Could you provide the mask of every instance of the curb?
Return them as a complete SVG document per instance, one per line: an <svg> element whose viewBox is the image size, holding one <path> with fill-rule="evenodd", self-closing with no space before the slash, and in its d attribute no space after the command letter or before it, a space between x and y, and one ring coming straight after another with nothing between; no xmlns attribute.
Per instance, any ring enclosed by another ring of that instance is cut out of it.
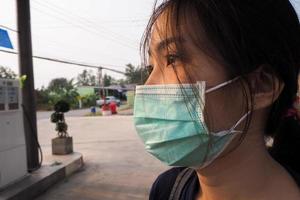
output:
<svg viewBox="0 0 300 200"><path fill-rule="evenodd" d="M66 156L56 157L61 163L53 165L44 165L38 170L30 174L23 179L16 183L8 187L0 193L0 200L31 200L40 195L52 186L58 182L70 176L81 169L84 166L82 154L78 153L74 153Z"/></svg>

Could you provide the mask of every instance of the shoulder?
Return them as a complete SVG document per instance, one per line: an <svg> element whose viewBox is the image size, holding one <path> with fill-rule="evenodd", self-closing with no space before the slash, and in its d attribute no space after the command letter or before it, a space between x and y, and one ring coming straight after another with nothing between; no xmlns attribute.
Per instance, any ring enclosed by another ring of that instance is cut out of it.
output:
<svg viewBox="0 0 300 200"><path fill-rule="evenodd" d="M175 167L166 171L159 175L153 184L151 188L149 199L150 200L165 200L169 198L170 194L177 177L179 173L185 169L184 167Z"/></svg>

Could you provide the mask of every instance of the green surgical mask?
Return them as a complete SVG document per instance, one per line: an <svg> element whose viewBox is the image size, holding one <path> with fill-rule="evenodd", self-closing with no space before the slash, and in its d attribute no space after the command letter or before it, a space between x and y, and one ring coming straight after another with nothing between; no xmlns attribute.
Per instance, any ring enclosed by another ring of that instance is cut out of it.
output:
<svg viewBox="0 0 300 200"><path fill-rule="evenodd" d="M134 107L134 121L137 132L145 145L145 149L151 154L164 163L170 166L179 166L199 168L205 167L217 158L226 148L239 131L234 130L246 117L248 113L243 116L233 127L228 130L222 131L217 133L209 132L204 120L203 113L205 102L205 94L216 90L236 80L236 79L226 82L205 91L205 82L197 82L197 84L183 84L151 85L137 86Z"/></svg>

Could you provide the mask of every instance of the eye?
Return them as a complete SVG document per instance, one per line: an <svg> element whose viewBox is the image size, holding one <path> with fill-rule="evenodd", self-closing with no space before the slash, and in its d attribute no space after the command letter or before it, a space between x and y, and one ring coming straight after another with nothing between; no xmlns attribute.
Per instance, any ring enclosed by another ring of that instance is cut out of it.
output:
<svg viewBox="0 0 300 200"><path fill-rule="evenodd" d="M167 62L167 66L171 65L176 63L176 62L180 57L178 55L174 54L168 54L166 57Z"/></svg>

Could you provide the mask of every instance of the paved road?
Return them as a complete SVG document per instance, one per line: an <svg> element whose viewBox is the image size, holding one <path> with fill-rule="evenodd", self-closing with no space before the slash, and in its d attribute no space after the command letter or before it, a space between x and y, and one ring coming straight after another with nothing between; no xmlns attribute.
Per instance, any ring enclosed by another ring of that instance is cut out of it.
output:
<svg viewBox="0 0 300 200"><path fill-rule="evenodd" d="M79 117L86 116L84 115L90 112L90 110L88 109L80 109L78 110L72 110L66 113L65 116L68 117ZM37 118L38 120L43 119L50 119L50 115L54 112L52 111L38 111L37 114Z"/></svg>
<svg viewBox="0 0 300 200"><path fill-rule="evenodd" d="M144 200L148 198L149 188L158 174L167 169L165 166L144 151L144 148L134 130L132 116L112 116L110 117L70 117L67 121L69 125L69 133L73 136L75 151L82 153L85 163L84 169L67 180L56 185L43 195L36 200L125 200ZM46 156L50 154L50 140L55 136L54 125L50 123L48 119L38 119L39 140Z"/></svg>

